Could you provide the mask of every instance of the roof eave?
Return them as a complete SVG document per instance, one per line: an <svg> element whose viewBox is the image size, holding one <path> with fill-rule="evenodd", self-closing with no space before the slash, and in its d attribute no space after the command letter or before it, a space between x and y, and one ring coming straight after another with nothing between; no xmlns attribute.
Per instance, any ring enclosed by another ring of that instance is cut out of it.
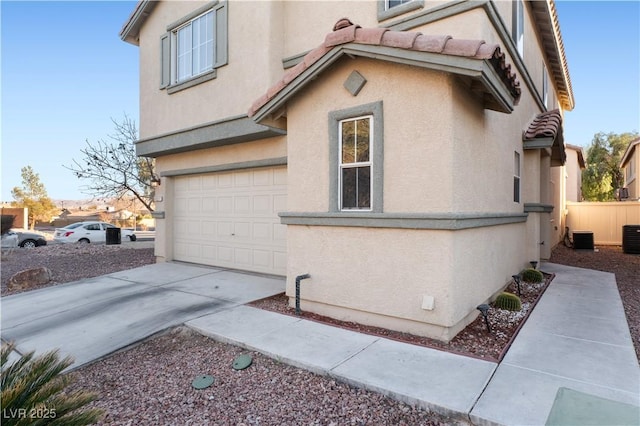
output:
<svg viewBox="0 0 640 426"><path fill-rule="evenodd" d="M640 145L640 138L637 139L630 142L621 159L620 166L621 168L625 166L628 161L631 157L632 153L636 147L636 146Z"/></svg>
<svg viewBox="0 0 640 426"><path fill-rule="evenodd" d="M529 1L535 16L543 42L543 46L558 92L560 102L564 110L572 110L575 105L575 101L561 34L554 0L546 0L544 1Z"/></svg>
<svg viewBox="0 0 640 426"><path fill-rule="evenodd" d="M257 110L252 118L257 122L277 111L297 92L331 65L345 55L351 57L363 57L425 68L448 73L480 82L483 89L483 94L488 97L484 102L485 108L505 113L512 113L516 102L489 61L485 60L426 52L412 51L384 46L365 45L357 43L349 43L335 47L293 80L280 92Z"/></svg>
<svg viewBox="0 0 640 426"><path fill-rule="evenodd" d="M140 0L128 19L123 26L119 34L120 38L124 41L135 45L139 45L139 33L140 29L150 14L157 4L157 1L151 0Z"/></svg>

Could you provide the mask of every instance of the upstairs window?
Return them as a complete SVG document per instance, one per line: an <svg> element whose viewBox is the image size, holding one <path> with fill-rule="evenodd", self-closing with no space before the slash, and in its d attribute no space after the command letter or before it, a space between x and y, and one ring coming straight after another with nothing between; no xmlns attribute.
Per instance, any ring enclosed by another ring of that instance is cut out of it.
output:
<svg viewBox="0 0 640 426"><path fill-rule="evenodd" d="M546 66L543 63L543 67L542 88L542 100L545 107L548 108L548 101L549 81L548 74Z"/></svg>
<svg viewBox="0 0 640 426"><path fill-rule="evenodd" d="M377 0L377 17L379 22L399 16L403 14L423 8L425 1L423 0Z"/></svg>
<svg viewBox="0 0 640 426"><path fill-rule="evenodd" d="M172 31L172 37L175 41L176 51L175 55L177 59L175 74L175 82L181 82L192 77L213 69L213 58L215 55L214 32L214 12L210 11L198 17L176 30Z"/></svg>
<svg viewBox="0 0 640 426"><path fill-rule="evenodd" d="M160 89L167 88L170 93L207 81L216 77L216 69L227 63L227 1L209 3L168 26L167 31L161 38L161 56Z"/></svg>
<svg viewBox="0 0 640 426"><path fill-rule="evenodd" d="M339 121L340 151L339 177L340 199L340 210L371 210L372 176L372 162L371 153L373 140L372 135L372 129L373 115Z"/></svg>
<svg viewBox="0 0 640 426"><path fill-rule="evenodd" d="M513 188L513 201L519 203L520 201L520 155L518 152L514 152L514 165Z"/></svg>
<svg viewBox="0 0 640 426"><path fill-rule="evenodd" d="M524 5L522 0L513 0L512 5L513 5L512 28L512 37L515 44L518 52L521 58L524 58Z"/></svg>

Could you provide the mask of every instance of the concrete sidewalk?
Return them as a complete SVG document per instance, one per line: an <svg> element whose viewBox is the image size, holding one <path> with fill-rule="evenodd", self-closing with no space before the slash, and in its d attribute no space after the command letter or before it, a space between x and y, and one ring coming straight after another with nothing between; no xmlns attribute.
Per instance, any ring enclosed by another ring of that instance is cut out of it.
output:
<svg viewBox="0 0 640 426"><path fill-rule="evenodd" d="M284 280L184 264L165 263L2 298L2 336L4 340L17 340L19 350L45 350L61 347L63 353L75 356L79 365L99 358L169 327L184 324L215 339L261 352L284 362L382 393L405 402L477 424L529 425L554 424L640 424L640 371L613 274L543 263L541 270L556 273L556 277L524 326L501 364L476 359L354 332L310 321L244 306L247 302L284 291Z"/></svg>

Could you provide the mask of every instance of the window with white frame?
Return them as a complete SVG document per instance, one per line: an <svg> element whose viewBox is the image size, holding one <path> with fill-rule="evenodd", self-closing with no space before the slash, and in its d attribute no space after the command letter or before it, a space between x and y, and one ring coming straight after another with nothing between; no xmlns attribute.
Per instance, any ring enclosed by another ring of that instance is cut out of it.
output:
<svg viewBox="0 0 640 426"><path fill-rule="evenodd" d="M518 152L514 152L514 165L513 188L513 201L519 203L520 201L520 155Z"/></svg>
<svg viewBox="0 0 640 426"><path fill-rule="evenodd" d="M176 62L172 80L176 83L181 82L213 69L213 58L215 54L214 33L214 12L210 11L203 14L177 29L172 32L172 40L174 41Z"/></svg>
<svg viewBox="0 0 640 426"><path fill-rule="evenodd" d="M161 38L161 58L160 89L168 88L169 93L198 84L216 77L216 68L227 64L227 1L214 1L198 9L167 27L167 32Z"/></svg>
<svg viewBox="0 0 640 426"><path fill-rule="evenodd" d="M372 135L373 125L373 116L365 116L339 121L339 174L340 210L371 210L372 192L372 149L373 139Z"/></svg>
<svg viewBox="0 0 640 426"><path fill-rule="evenodd" d="M512 37L515 44L518 52L521 58L525 57L524 56L524 5L522 0L513 0L512 33Z"/></svg>
<svg viewBox="0 0 640 426"><path fill-rule="evenodd" d="M548 101L549 81L548 74L546 66L543 63L543 67L542 88L542 98L544 106L548 108Z"/></svg>
<svg viewBox="0 0 640 426"><path fill-rule="evenodd" d="M635 158L631 158L631 159L628 163L626 171L626 179L627 183L631 182L635 177Z"/></svg>

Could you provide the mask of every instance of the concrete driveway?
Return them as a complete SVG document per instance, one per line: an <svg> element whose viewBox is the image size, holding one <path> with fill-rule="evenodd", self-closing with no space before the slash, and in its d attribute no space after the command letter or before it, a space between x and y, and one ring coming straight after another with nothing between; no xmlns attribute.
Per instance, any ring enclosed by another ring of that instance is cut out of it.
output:
<svg viewBox="0 0 640 426"><path fill-rule="evenodd" d="M16 342L18 352L23 353L34 350L38 353L59 348L61 355L72 355L75 360L74 368L100 358L167 328L210 314L283 292L285 288L285 278L273 278L212 268L175 263L160 263L102 276L1 298L2 340Z"/></svg>

